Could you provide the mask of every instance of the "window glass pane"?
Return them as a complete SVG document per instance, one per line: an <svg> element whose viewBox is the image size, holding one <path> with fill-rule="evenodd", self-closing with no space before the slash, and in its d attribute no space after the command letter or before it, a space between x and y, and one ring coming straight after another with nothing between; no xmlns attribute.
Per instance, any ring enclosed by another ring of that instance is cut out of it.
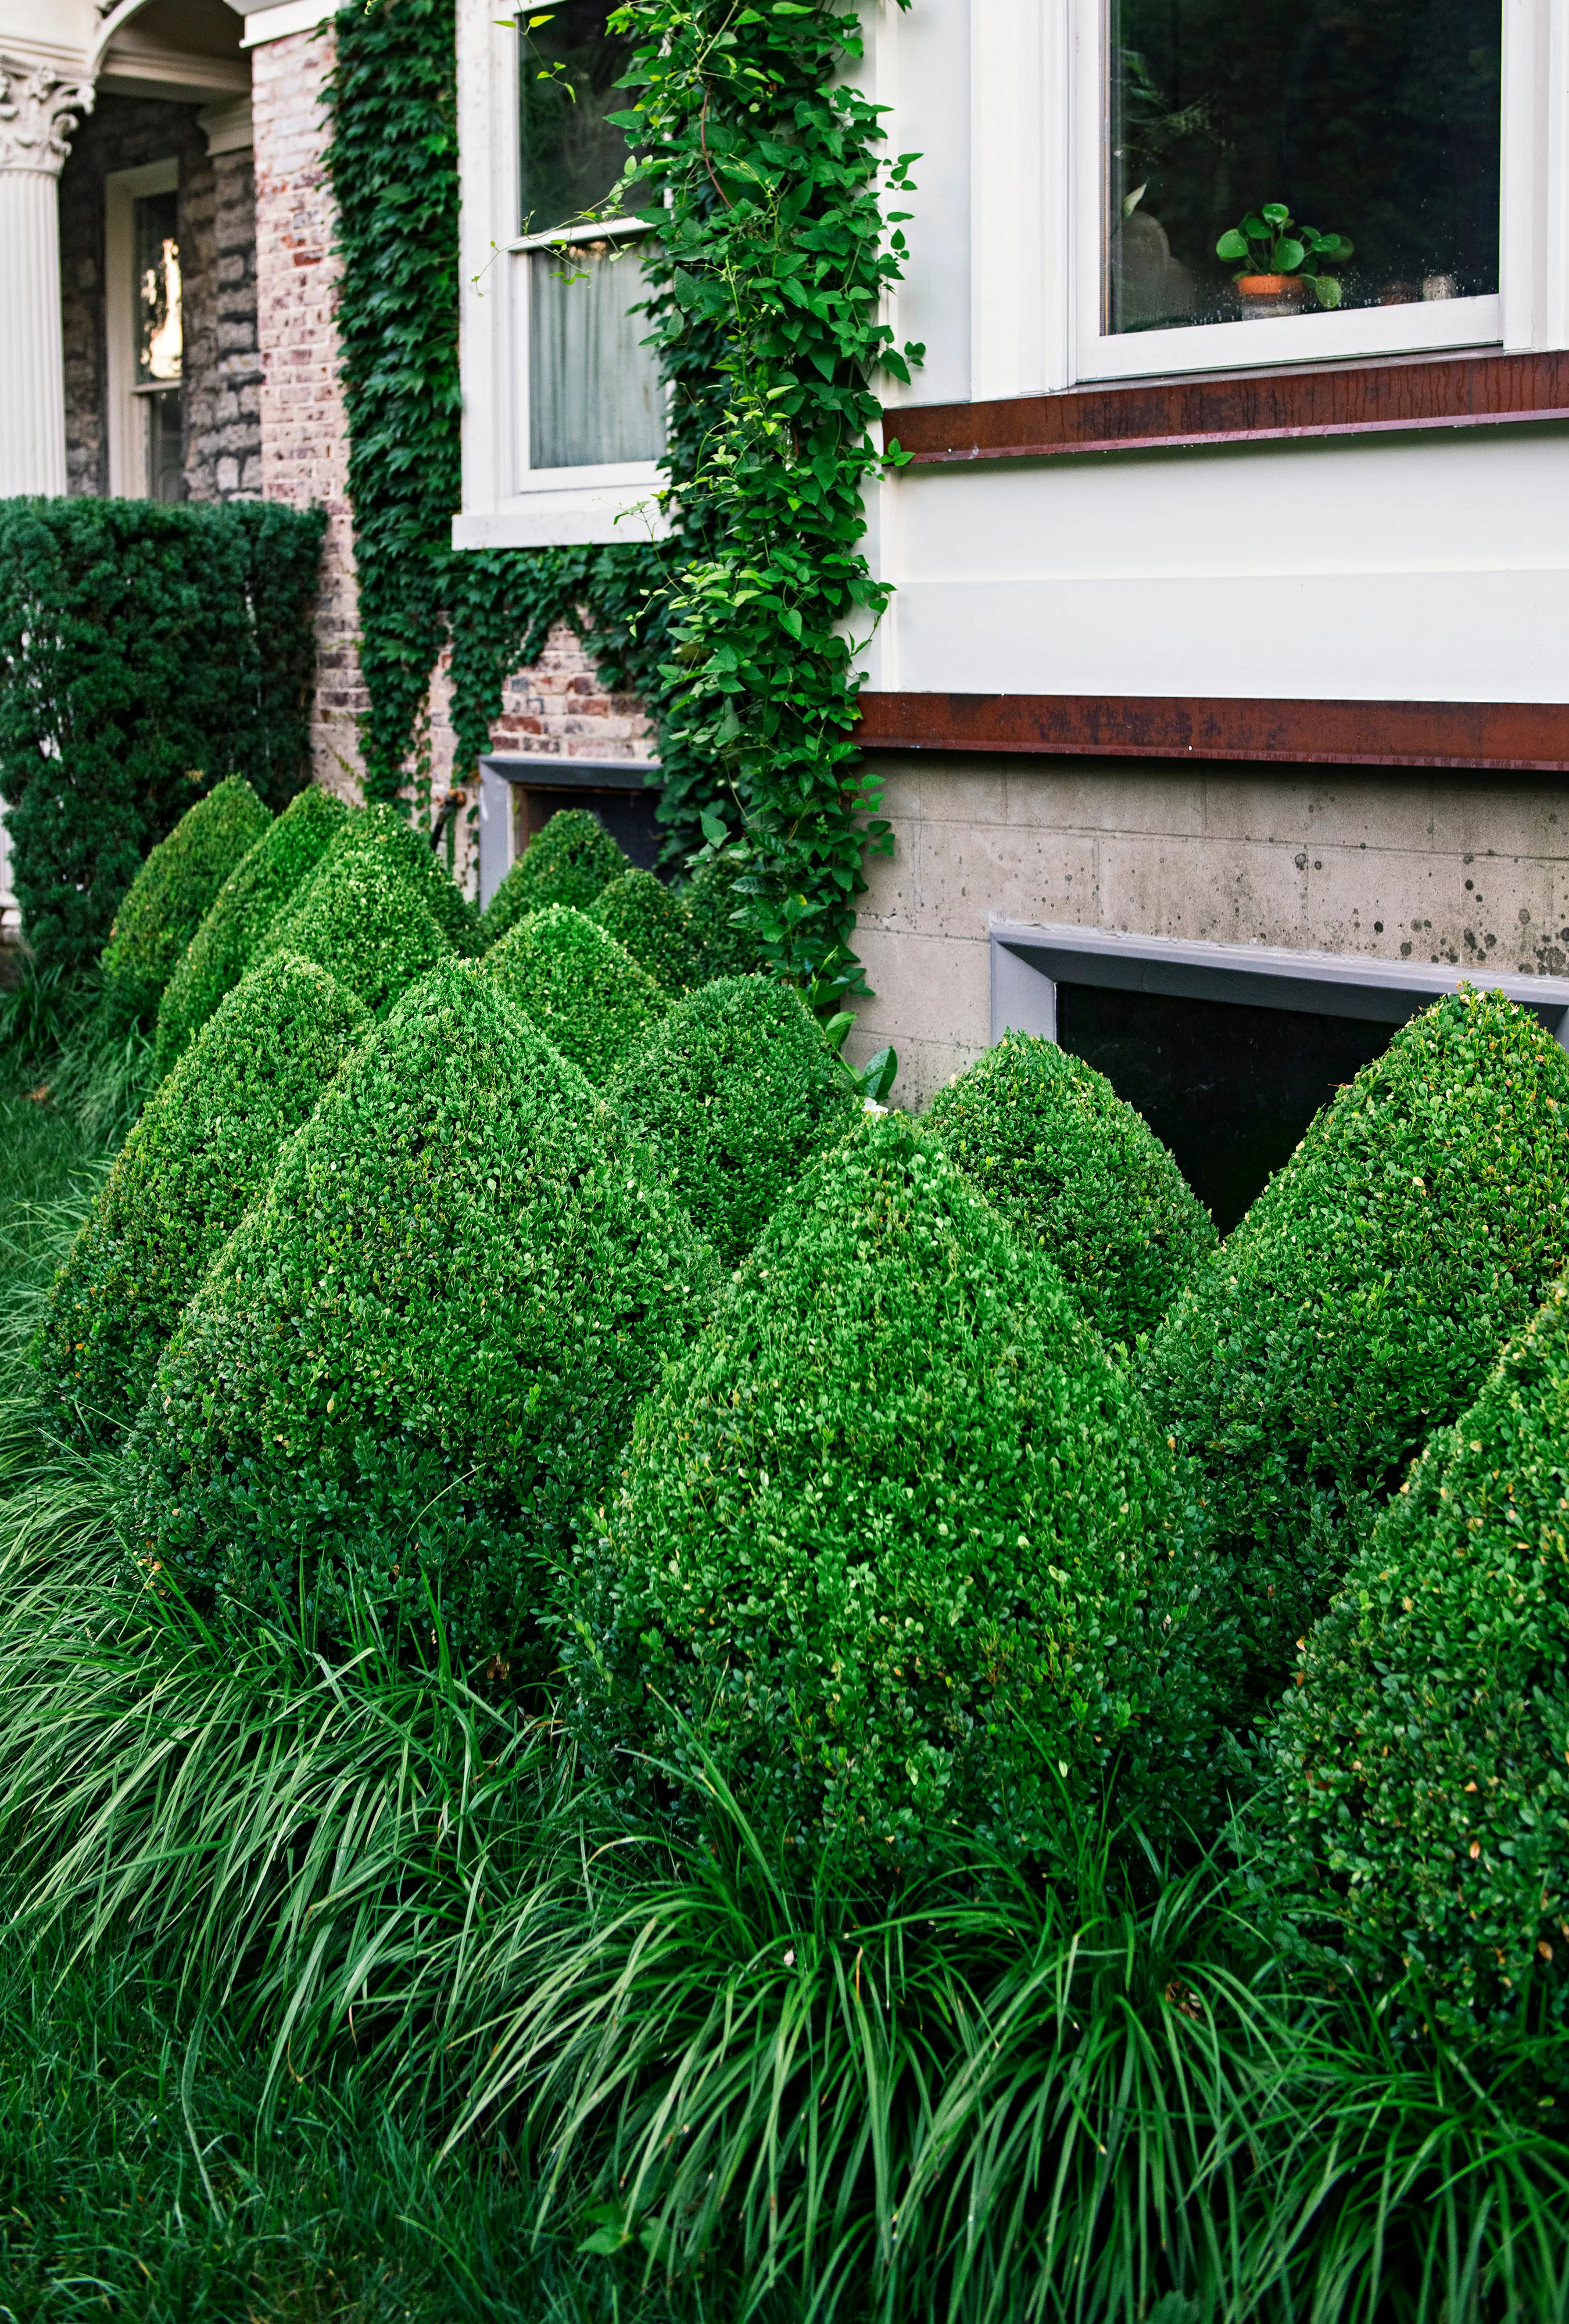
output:
<svg viewBox="0 0 1569 2324"><path fill-rule="evenodd" d="M635 44L630 37L606 33L606 8L592 0L565 0L531 30L531 18L547 14L543 8L520 15L521 233L537 233L573 221L605 200L625 168L628 151L623 134L605 121L605 115L628 108L632 94L614 86L629 66Z"/></svg>
<svg viewBox="0 0 1569 2324"><path fill-rule="evenodd" d="M175 387L138 399L145 402L148 436L148 494L153 500L168 503L183 501L185 494L180 392Z"/></svg>
<svg viewBox="0 0 1569 2324"><path fill-rule="evenodd" d="M181 374L182 343L181 293L177 219L178 196L173 191L138 198L134 206L134 236L137 275L137 380L142 383L179 381Z"/></svg>
<svg viewBox="0 0 1569 2324"><path fill-rule="evenodd" d="M646 299L647 290L635 242L584 244L531 253L530 411L531 466L534 469L656 459L663 447L662 399L658 366L651 352L639 344L651 328L646 315L627 311Z"/></svg>
<svg viewBox="0 0 1569 2324"><path fill-rule="evenodd" d="M1498 282L1501 12L1496 0L1259 0L1241 18L1226 0L1110 0L1110 145L1106 208L1105 328L1120 332L1238 319L1251 315L1396 304L1495 292ZM1315 251L1304 227L1352 246ZM1216 244L1235 234L1223 259Z"/></svg>

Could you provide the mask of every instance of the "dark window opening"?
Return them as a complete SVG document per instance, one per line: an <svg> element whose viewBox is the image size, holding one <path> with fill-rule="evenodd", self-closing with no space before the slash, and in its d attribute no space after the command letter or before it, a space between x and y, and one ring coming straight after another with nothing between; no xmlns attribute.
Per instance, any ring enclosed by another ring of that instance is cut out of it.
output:
<svg viewBox="0 0 1569 2324"><path fill-rule="evenodd" d="M1274 1172L1288 1159L1313 1118L1363 1065L1384 1052L1398 1028L1392 1023L1113 989L1060 981L1056 987L1057 1038L1062 1047L1103 1072L1120 1095L1141 1113L1172 1153L1190 1185L1210 1209L1221 1234L1229 1233Z"/></svg>

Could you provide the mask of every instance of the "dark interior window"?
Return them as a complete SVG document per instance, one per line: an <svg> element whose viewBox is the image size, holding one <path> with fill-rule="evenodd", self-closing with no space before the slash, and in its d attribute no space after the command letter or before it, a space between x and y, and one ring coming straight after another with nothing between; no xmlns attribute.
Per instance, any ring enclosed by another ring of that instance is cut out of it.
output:
<svg viewBox="0 0 1569 2324"><path fill-rule="evenodd" d="M1104 1072L1118 1093L1140 1112L1169 1148L1223 1234L1230 1231L1273 1173L1287 1161L1315 1115L1361 1066L1383 1052L1398 1028L1393 1024L1201 1000L1186 1000L1062 982L1056 989L1060 1046Z"/></svg>
<svg viewBox="0 0 1569 2324"><path fill-rule="evenodd" d="M607 9L592 0L565 0L554 8L528 11L520 16L521 233L532 234L569 223L604 201L624 170L629 152L623 135L605 116L626 108L630 96L614 86L628 67L636 44L631 37L606 32Z"/></svg>
<svg viewBox="0 0 1569 2324"><path fill-rule="evenodd" d="M1111 0L1106 327L1116 332L1221 321L1254 312L1316 311L1321 300L1301 278L1283 293L1238 288L1261 281L1259 258L1221 260L1216 242L1266 205L1282 205L1294 222L1350 241L1352 254L1319 270L1339 284L1339 304L1363 307L1489 293L1498 290L1501 15L1499 0L1262 0L1241 14L1225 0Z"/></svg>

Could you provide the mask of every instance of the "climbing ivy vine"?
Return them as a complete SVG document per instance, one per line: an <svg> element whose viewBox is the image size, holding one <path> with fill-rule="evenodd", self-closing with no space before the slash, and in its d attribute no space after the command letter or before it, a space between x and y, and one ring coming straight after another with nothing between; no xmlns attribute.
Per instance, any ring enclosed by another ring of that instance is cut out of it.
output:
<svg viewBox="0 0 1569 2324"><path fill-rule="evenodd" d="M453 0L356 0L337 14L331 156L345 270L340 308L359 574L368 787L390 798L405 783L431 668L450 643L459 760L479 754L507 671L534 657L552 621L569 620L591 643L606 685L643 693L660 720L664 821L672 853L726 853L739 862L742 907L778 966L826 1009L859 981L850 943L864 848L888 844L876 785L854 752L855 647L888 602L863 554L863 486L879 467L877 369L905 378L920 348L896 348L880 303L901 270L900 212L883 216L883 191L903 191L913 156L885 157L881 112L845 77L863 52L856 16L795 0L630 0L612 22L637 42L622 115L656 238L649 265L651 330L670 394L666 495L672 540L653 547L453 554L448 540L458 498L457 205Z"/></svg>

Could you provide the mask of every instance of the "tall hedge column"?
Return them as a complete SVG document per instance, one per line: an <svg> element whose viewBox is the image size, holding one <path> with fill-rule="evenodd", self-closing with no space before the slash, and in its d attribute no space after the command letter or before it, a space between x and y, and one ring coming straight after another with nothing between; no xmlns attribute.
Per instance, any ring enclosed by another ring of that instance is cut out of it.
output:
<svg viewBox="0 0 1569 2324"><path fill-rule="evenodd" d="M5 318L6 346L0 369L0 495L65 493L67 484L57 181L78 117L92 106L93 90L61 79L45 65L7 54L0 55L0 312Z"/></svg>

